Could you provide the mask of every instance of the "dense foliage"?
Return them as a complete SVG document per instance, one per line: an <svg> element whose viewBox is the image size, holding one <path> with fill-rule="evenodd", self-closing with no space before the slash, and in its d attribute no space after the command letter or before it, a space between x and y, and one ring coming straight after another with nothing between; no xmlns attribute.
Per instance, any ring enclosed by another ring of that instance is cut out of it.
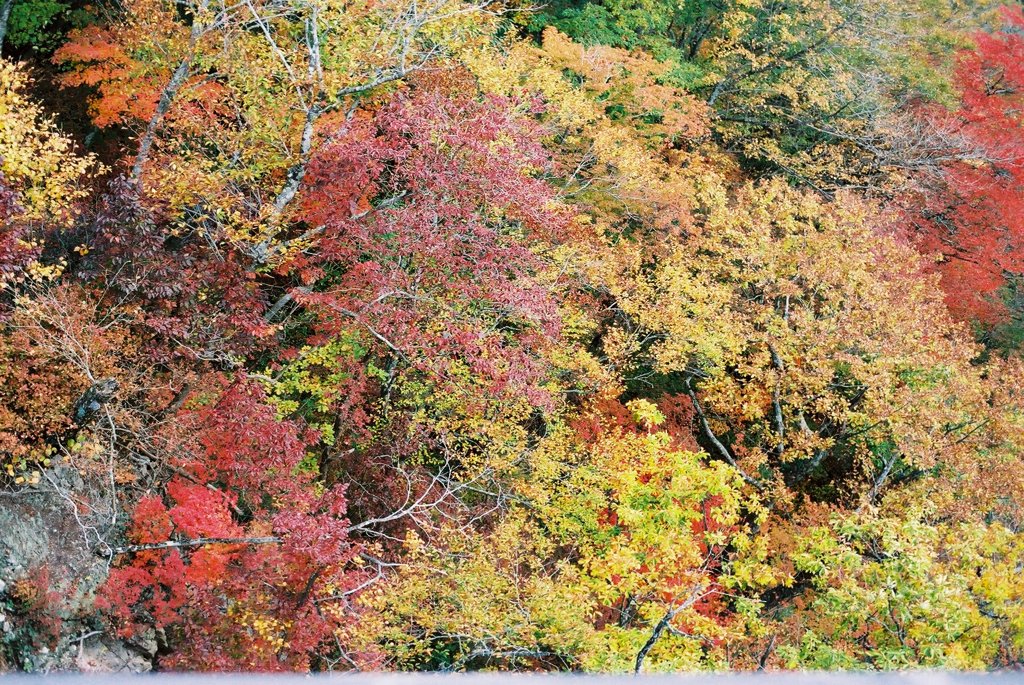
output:
<svg viewBox="0 0 1024 685"><path fill-rule="evenodd" d="M949 0L724 0L555 2L542 8L475 0L122 0L106 3L0 0L0 415L0 495L66 532L60 550L28 569L0 554L0 669L81 668L89 640L149 649L146 667L211 670L555 670L622 671L953 668L1017 668L1024 662L1024 230L1024 15L1019 7Z"/></svg>

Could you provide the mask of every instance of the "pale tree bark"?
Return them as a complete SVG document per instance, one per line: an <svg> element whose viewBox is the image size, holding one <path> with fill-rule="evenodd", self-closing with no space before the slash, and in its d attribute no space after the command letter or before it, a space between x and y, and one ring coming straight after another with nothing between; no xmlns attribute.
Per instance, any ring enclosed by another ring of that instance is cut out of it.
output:
<svg viewBox="0 0 1024 685"><path fill-rule="evenodd" d="M138 182L146 164L150 153L155 135L164 117L169 109L180 87L189 76L192 55L190 53L177 67L162 93L156 109L148 124L145 132L140 139L138 151L134 161L130 176L132 180Z"/></svg>
<svg viewBox="0 0 1024 685"><path fill-rule="evenodd" d="M454 10L448 9L444 0L436 0L420 5L413 3L381 34L394 33L390 53L393 57L389 65L379 67L353 85L330 91L323 87L321 55L322 51L319 17L315 9L307 19L304 34L304 47L308 57L308 85L301 85L292 64L276 42L266 20L260 16L251 0L247 0L246 4L261 32L295 84L300 106L305 114L295 163L287 170L284 183L270 206L270 222L276 223L296 196L304 179L313 150L315 127L321 116L349 105L348 116L354 114L360 97L380 87L403 79L421 69L439 55L439 48L419 49L418 41L426 27L456 15L487 10L496 0L485 0ZM274 243L276 235L270 235L252 248L251 256L257 264L265 264L288 247L288 243ZM303 235L299 241L311 236Z"/></svg>
<svg viewBox="0 0 1024 685"><path fill-rule="evenodd" d="M720 441L713 431L694 390L688 386L687 391L705 437L715 450L715 452L735 469L745 481L759 490L764 490L764 484L751 476L742 469L727 447Z"/></svg>
<svg viewBox="0 0 1024 685"><path fill-rule="evenodd" d="M191 71L191 67L199 41L207 31L213 30L223 22L226 17L226 13L221 13L216 20L207 25L202 24L201 17L209 8L210 0L202 0L196 10L190 33L188 49L162 92L156 108L139 143L139 148L132 167L130 178L137 183L140 179L149 157L156 133L182 85L187 81Z"/></svg>
<svg viewBox="0 0 1024 685"><path fill-rule="evenodd" d="M698 601L711 593L702 585L698 585L691 592L687 599L678 605L670 608L655 625L650 636L637 654L633 673L639 674L647 656L666 631L673 632L671 622L683 611L692 606Z"/></svg>
<svg viewBox="0 0 1024 685"><path fill-rule="evenodd" d="M3 0L2 4L0 4L0 52L2 49L10 14L13 4L13 0Z"/></svg>
<svg viewBox="0 0 1024 685"><path fill-rule="evenodd" d="M156 543L148 543L115 548L109 552L109 556L117 556L144 551L167 549L178 549L202 547L212 545L232 545L245 544L250 545L273 544L279 544L283 541L281 537L267 536L265 537L216 538L199 538L177 541L172 540Z"/></svg>

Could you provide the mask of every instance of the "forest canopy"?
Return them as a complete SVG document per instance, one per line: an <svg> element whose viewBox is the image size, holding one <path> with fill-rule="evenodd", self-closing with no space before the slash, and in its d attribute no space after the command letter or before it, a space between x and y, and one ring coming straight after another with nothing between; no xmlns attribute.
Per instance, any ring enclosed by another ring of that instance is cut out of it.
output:
<svg viewBox="0 0 1024 685"><path fill-rule="evenodd" d="M1024 10L986 0L557 0L543 5L504 0L0 0L0 670L348 671L353 670L663 672L708 670L1020 668L1024 661L1024 162Z"/></svg>

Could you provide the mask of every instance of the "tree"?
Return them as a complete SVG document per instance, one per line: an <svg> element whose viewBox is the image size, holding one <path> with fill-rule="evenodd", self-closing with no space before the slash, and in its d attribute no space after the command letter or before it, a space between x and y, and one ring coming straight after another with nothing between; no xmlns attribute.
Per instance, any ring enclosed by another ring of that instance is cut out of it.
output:
<svg viewBox="0 0 1024 685"><path fill-rule="evenodd" d="M1013 617L1018 616L1019 597L1015 582L997 582L1001 589L993 592L996 572L1019 555L1019 537L1001 525L963 524L952 526L935 521L927 510L907 512L897 517L864 515L847 520L837 520L811 531L794 555L796 567L811 574L815 588L812 613L802 617L801 635L795 643L779 650L786 666L804 668L864 668L893 669L918 667L968 669L1019 663L1020 633Z"/></svg>
<svg viewBox="0 0 1024 685"><path fill-rule="evenodd" d="M436 1L427 4L313 1L297 3L285 13L276 2L223 3L218 0L203 0L172 6L150 0L137 0L107 25L79 29L53 56L54 61L69 68L62 81L69 86L89 85L97 91L91 102L94 122L101 127L120 125L139 131L136 146L126 161L130 177L170 207L179 223L197 228L219 243L229 242L244 248L250 260L260 267L275 250L275 236L286 222L282 215L295 196L318 138L319 122L325 115L350 116L359 102L383 86L399 82L438 55L485 29L488 21L476 22L484 6Z"/></svg>
<svg viewBox="0 0 1024 685"><path fill-rule="evenodd" d="M31 100L22 66L0 70L0 258L5 293L0 328L0 475L14 506L1 509L0 607L17 629L0 639L0 656L55 669L96 647L129 639L152 667L209 670L488 669L644 672L712 669L990 667L1021 662L1021 531L1024 526L1024 360L987 351L952 314L991 320L990 296L1020 279L1017 246L1020 12L955 57L986 15L987 3L739 0L557 3L518 33L532 9L490 2L129 0L74 32L53 58L65 85L83 89L121 172L98 184L92 163ZM10 573L22 526L45 541L46 559ZM955 90L939 72L956 57ZM956 297L955 275L980 298Z"/></svg>
<svg viewBox="0 0 1024 685"><path fill-rule="evenodd" d="M724 146L739 156L753 173L776 172L827 192L841 186L883 185L892 181L888 176L913 163L916 150L890 131L889 115L916 97L943 97L949 90L936 66L949 62L953 46L963 39L955 30L957 23L976 27L995 4L981 3L969 13L955 3L876 3L805 0L798 2L705 1L626 3L613 0L584 3L557 3L538 17L533 26L550 23L587 45L602 44L629 49L643 49L669 65L663 79L697 94L716 111L715 130Z"/></svg>
<svg viewBox="0 0 1024 685"><path fill-rule="evenodd" d="M0 284L6 286L30 276L45 278L60 272L57 264L46 266L34 260L47 231L69 226L75 215L77 202L88 194L82 184L87 173L98 171L94 157L77 155L73 141L59 132L56 125L26 93L30 81L20 68L5 60L0 60L0 111L3 115L0 125ZM31 275L23 270L31 265Z"/></svg>
<svg viewBox="0 0 1024 685"><path fill-rule="evenodd" d="M726 549L750 544L744 514L758 511L757 501L742 494L742 478L726 464L707 462L701 454L673 449L671 436L657 429L662 417L647 403L633 403L629 425L610 427L595 439L558 424L529 456L530 481L516 486L517 495L489 531L449 525L437 539L427 540L412 532L407 538L405 561L391 584L379 587L363 599L380 617L369 623L371 637L384 641L389 667L459 670L491 665L544 670L574 668L603 671L697 669L721 664L720 648L746 621L737 611L749 612L756 605L734 606L723 597L754 567L729 564Z"/></svg>
<svg viewBox="0 0 1024 685"><path fill-rule="evenodd" d="M161 487L162 492L144 496L134 505L128 545L107 551L117 563L103 589L99 606L108 610L123 632L136 631L141 623L165 630L172 654L166 665L202 669L308 670L334 642L338 629L349 620L345 603L366 574L349 567L359 550L349 542L343 488L318 492L304 467L305 451L313 439L294 423L277 420L258 389L237 381L222 389L211 388L210 402L178 414L177 424L159 437L176 475Z"/></svg>
<svg viewBox="0 0 1024 685"><path fill-rule="evenodd" d="M1024 265L1021 260L1024 231L1021 220L1024 199L1021 190L1024 179L1024 149L1021 145L1019 108L1024 87L1024 41L1018 31L1024 24L1021 8L1006 8L1003 12L1004 26L999 32L975 34L976 49L962 53L956 72L959 105L951 109L924 107L919 114L927 127L946 132L945 149L932 173L921 177L921 190L910 198L906 212L911 223L910 237L925 254L936 256L935 270L940 274L950 309L960 318L992 325L1007 315L1003 297L1008 277L1021 275Z"/></svg>
<svg viewBox="0 0 1024 685"><path fill-rule="evenodd" d="M566 236L570 224L545 183L533 176L549 165L529 123L511 112L512 102L497 100L479 102L426 87L411 97L401 97L372 116L344 124L312 161L300 217L307 229L294 243L311 245L287 263L307 286L292 291L294 299L316 314L318 334L329 337L351 328L368 334L380 353L442 378L464 364L471 375L492 379L495 390L523 392L540 402L541 392L532 389L537 347L558 330L553 301L535 275L543 266L542 245ZM526 246L525 238L536 241L533 250Z"/></svg>

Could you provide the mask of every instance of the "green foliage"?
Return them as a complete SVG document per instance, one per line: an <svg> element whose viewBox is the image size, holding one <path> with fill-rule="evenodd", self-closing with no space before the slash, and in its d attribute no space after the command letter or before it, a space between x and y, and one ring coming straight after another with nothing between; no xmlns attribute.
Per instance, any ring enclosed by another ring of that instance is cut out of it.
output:
<svg viewBox="0 0 1024 685"><path fill-rule="evenodd" d="M535 32L552 25L585 45L605 45L643 51L670 64L678 82L717 109L716 129L723 142L741 155L751 171L781 173L793 180L823 188L863 183L867 175L876 183L895 166L912 161L878 156L877 137L887 135L886 115L904 101L921 96L949 103L954 90L948 77L953 51L966 45L963 34L949 29L953 21L976 27L991 14L993 3L980 3L968 13L956 2L919 0L912 3L851 1L834 3L806 0L784 3L761 0L648 0L641 3L601 0L593 2L555 2L540 12L529 26Z"/></svg>
<svg viewBox="0 0 1024 685"><path fill-rule="evenodd" d="M15 0L10 12L5 43L15 49L30 49L35 52L48 53L53 51L63 39L63 31L71 17L71 4L58 0Z"/></svg>
<svg viewBox="0 0 1024 685"><path fill-rule="evenodd" d="M903 519L865 516L835 521L830 530L816 529L803 538L794 559L797 569L811 574L819 593L812 606L816 614L798 643L779 650L788 667L813 669L868 668L887 670L917 667L965 669L981 669L991 661L999 649L999 629L991 611L980 602L967 567L960 567L955 554L951 554L946 537L975 534L928 523L913 516Z"/></svg>
<svg viewBox="0 0 1024 685"><path fill-rule="evenodd" d="M326 344L317 346L305 346L298 350L293 359L285 362L265 384L269 398L276 408L280 417L300 417L313 427L320 431L322 441L329 446L335 444L336 436L332 411L343 398L343 389L352 377L353 363L361 363L367 352L356 335L343 335ZM376 370L371 364L369 370L372 375Z"/></svg>

